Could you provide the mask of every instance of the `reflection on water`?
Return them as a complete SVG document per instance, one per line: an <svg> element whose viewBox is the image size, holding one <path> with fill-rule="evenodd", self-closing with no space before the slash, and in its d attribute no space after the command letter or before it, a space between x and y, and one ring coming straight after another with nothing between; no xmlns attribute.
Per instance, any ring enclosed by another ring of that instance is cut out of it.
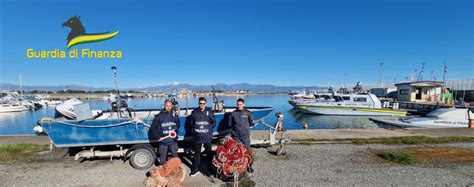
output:
<svg viewBox="0 0 474 187"><path fill-rule="evenodd" d="M308 123L309 129L326 129L349 128L378 128L375 124L369 120L367 116L341 116L319 115L315 115L305 114L299 113L293 110L291 112L297 123L301 124Z"/></svg>
<svg viewBox="0 0 474 187"><path fill-rule="evenodd" d="M292 106L288 104L288 95L282 94L278 95L271 94L267 95L250 95L222 96L218 98L225 101L226 106L235 106L235 102L239 97L243 97L247 106L270 106L275 109L265 120L270 124L276 123L275 112L282 112L284 116L284 127L287 129L303 129L303 124L308 122L309 128L314 129L354 128L376 128L376 125L365 116L322 116L303 114L299 113L292 109ZM11 134L33 134L33 126L43 117L54 117L54 107L47 107L36 111L13 113L0 113L0 135ZM163 108L164 98L146 98L142 99L128 99L126 100L130 107L137 109L158 108ZM198 97L191 97L187 98L177 98L181 108L190 107L196 107L198 102ZM84 102L89 102L92 109L101 110L111 109L109 103L104 100L90 100ZM267 129L262 124L252 129ZM207 96L208 103L212 103L212 96Z"/></svg>

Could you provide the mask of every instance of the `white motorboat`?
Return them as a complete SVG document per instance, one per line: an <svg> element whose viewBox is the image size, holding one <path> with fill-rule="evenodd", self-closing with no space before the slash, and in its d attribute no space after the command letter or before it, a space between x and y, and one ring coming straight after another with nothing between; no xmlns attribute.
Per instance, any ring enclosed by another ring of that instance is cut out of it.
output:
<svg viewBox="0 0 474 187"><path fill-rule="evenodd" d="M391 120L384 119L378 118L368 118L372 121L378 126L384 128L408 128L412 127L431 128L439 128L462 127L468 127L468 120L470 116L472 119L472 111L470 111L466 108L441 108L443 109L438 109L431 112L426 115L426 117L421 117L405 119Z"/></svg>
<svg viewBox="0 0 474 187"><path fill-rule="evenodd" d="M383 108L381 102L374 94L366 93L354 93L350 94L334 94L332 98L335 100L331 101L321 101L309 103L304 103L296 104L296 108L300 111L311 114L326 115L349 115L372 116L387 116L406 115L406 111Z"/></svg>
<svg viewBox="0 0 474 187"><path fill-rule="evenodd" d="M54 100L40 100L37 102L43 106L53 106L62 104L62 101Z"/></svg>
<svg viewBox="0 0 474 187"><path fill-rule="evenodd" d="M52 100L48 102L48 105L58 105L62 104L62 101L54 100Z"/></svg>
<svg viewBox="0 0 474 187"><path fill-rule="evenodd" d="M106 101L113 102L117 100L117 98L118 98L116 94L109 93L108 95L103 97L103 100L108 100Z"/></svg>
<svg viewBox="0 0 474 187"><path fill-rule="evenodd" d="M15 99L10 93L2 92L0 94L0 100L3 101L8 101L15 100Z"/></svg>
<svg viewBox="0 0 474 187"><path fill-rule="evenodd" d="M38 94L34 96L36 100L45 100L50 98L50 95L44 95Z"/></svg>
<svg viewBox="0 0 474 187"><path fill-rule="evenodd" d="M18 101L20 104L26 107L30 110L35 110L36 108L35 104L31 101L27 100L21 100L23 101Z"/></svg>
<svg viewBox="0 0 474 187"><path fill-rule="evenodd" d="M0 104L0 113L17 112L28 111L29 109L29 108L19 103L3 103L5 104Z"/></svg>
<svg viewBox="0 0 474 187"><path fill-rule="evenodd" d="M130 93L127 92L125 95L126 98L134 98L135 97L134 94Z"/></svg>
<svg viewBox="0 0 474 187"><path fill-rule="evenodd" d="M330 94L326 93L324 94L314 94L312 99L298 98L293 98L289 100L289 104L293 106L294 107L299 104L305 104L317 102L331 101L335 101Z"/></svg>

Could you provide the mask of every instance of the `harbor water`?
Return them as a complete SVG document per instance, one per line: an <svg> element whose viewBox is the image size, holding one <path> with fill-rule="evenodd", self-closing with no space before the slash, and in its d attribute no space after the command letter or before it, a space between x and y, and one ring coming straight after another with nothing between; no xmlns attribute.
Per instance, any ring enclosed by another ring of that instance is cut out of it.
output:
<svg viewBox="0 0 474 187"><path fill-rule="evenodd" d="M267 117L265 121L272 125L276 122L275 112L281 112L284 116L284 127L287 129L303 129L306 122L308 125L309 129L327 129L350 128L378 128L375 124L369 120L367 116L324 116L304 114L294 111L292 106L288 104L289 95L284 94L261 94L257 95L247 95L221 96L218 99L223 100L226 106L235 106L237 98L243 97L247 106L269 106L274 108L274 111ZM54 117L54 106L49 106L35 111L31 111L12 113L0 113L0 135L11 135L34 134L33 128L40 119L44 117ZM126 99L129 106L134 109L163 108L163 103L166 98L159 97L155 98L142 98ZM83 102L88 102L93 110L106 110L110 109L110 103L106 100L83 100ZM192 107L196 107L198 102L198 97L183 97L177 99L181 108ZM269 129L262 125L258 125L252 129L258 130ZM212 102L212 96L206 96L208 103L209 108Z"/></svg>

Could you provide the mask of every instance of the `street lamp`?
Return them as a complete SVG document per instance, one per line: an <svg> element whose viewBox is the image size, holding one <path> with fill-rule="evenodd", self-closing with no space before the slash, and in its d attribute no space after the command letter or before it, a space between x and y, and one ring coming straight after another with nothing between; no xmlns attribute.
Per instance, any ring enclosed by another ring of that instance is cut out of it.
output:
<svg viewBox="0 0 474 187"><path fill-rule="evenodd" d="M380 64L380 70L379 83L379 87L382 88L383 87L382 78L383 67L384 63L382 61Z"/></svg>
<svg viewBox="0 0 474 187"><path fill-rule="evenodd" d="M117 77L117 67L113 66L111 68L112 72L113 70L114 75L115 85L117 93L117 112L118 118L120 118L121 102L120 97L120 93L118 88Z"/></svg>

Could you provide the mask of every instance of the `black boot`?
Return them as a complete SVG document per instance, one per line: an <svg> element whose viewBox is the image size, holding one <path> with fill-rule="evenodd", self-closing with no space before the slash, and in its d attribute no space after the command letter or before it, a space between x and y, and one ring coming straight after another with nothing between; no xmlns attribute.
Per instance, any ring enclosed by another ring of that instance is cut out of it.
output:
<svg viewBox="0 0 474 187"><path fill-rule="evenodd" d="M250 173L254 173L254 168L253 170L252 164L250 164L247 169L248 172Z"/></svg>
<svg viewBox="0 0 474 187"><path fill-rule="evenodd" d="M193 177L197 175L198 173L199 175L199 170L197 169L193 169L190 174L191 177Z"/></svg>

